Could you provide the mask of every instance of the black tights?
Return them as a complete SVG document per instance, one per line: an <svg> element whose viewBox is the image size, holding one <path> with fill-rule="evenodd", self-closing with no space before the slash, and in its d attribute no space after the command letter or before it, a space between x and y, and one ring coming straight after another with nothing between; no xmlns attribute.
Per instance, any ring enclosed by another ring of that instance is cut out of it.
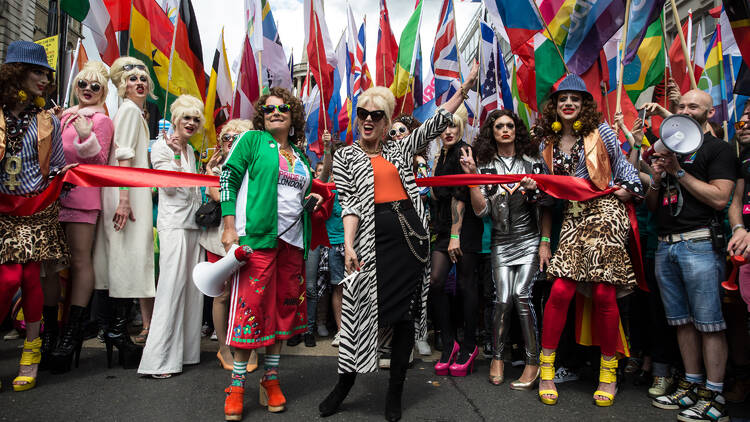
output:
<svg viewBox="0 0 750 422"><path fill-rule="evenodd" d="M452 264L446 252L440 251L433 251L431 265L431 287L430 292L436 326L441 332L444 347L440 361L446 362L450 356L458 327L454 326L451 316L451 299L445 290L445 284ZM466 354L471 354L476 346L476 330L478 319L477 309L479 298L475 271L479 262L479 255L475 253L465 253L459 258L456 264L458 289L462 298L464 338L460 350Z"/></svg>

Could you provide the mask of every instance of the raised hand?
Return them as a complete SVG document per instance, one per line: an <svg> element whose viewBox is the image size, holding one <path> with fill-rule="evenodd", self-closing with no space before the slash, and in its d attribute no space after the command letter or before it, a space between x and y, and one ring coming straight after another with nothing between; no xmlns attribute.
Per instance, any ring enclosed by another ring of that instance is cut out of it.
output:
<svg viewBox="0 0 750 422"><path fill-rule="evenodd" d="M91 133L93 126L93 122L88 118L79 114L74 117L74 120L72 124L77 133L80 140L88 139Z"/></svg>
<svg viewBox="0 0 750 422"><path fill-rule="evenodd" d="M460 157L460 164L463 171L468 174L477 174L477 168L475 162L473 158L471 149L467 148L462 148L460 151L461 156Z"/></svg>

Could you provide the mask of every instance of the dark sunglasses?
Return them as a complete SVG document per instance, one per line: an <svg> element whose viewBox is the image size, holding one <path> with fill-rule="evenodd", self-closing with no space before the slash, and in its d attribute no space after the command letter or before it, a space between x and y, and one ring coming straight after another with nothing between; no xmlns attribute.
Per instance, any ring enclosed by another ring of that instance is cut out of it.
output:
<svg viewBox="0 0 750 422"><path fill-rule="evenodd" d="M514 123L510 122L512 123L498 123L493 127L498 130L502 130L505 126L506 127L510 130L516 129Z"/></svg>
<svg viewBox="0 0 750 422"><path fill-rule="evenodd" d="M239 135L224 134L220 138L222 142L233 142Z"/></svg>
<svg viewBox="0 0 750 422"><path fill-rule="evenodd" d="M139 77L135 75L131 75L129 78L129 81L134 82L135 82L139 80L144 83L148 82L148 78L147 77L142 75L142 76Z"/></svg>
<svg viewBox="0 0 750 422"><path fill-rule="evenodd" d="M281 113L286 113L290 112L291 108L292 107L288 104L283 104L279 105L265 105L261 106L261 110L262 110L264 114L270 114L274 112L274 110L278 110Z"/></svg>
<svg viewBox="0 0 750 422"><path fill-rule="evenodd" d="M406 133L408 129L406 127L402 126L397 129L392 129L389 131L389 135L391 138L395 138L398 134L404 134Z"/></svg>
<svg viewBox="0 0 750 422"><path fill-rule="evenodd" d="M378 122L385 117L385 111L379 110L370 111L360 107L357 107L357 116L359 120L365 121L369 116L373 122Z"/></svg>
<svg viewBox="0 0 750 422"><path fill-rule="evenodd" d="M740 130L747 126L748 122L746 121L738 121L734 123L734 126L735 130Z"/></svg>
<svg viewBox="0 0 750 422"><path fill-rule="evenodd" d="M90 83L84 80L78 80L77 85L79 89L83 90L89 88L92 92L97 93L101 89L101 85L100 84L96 82L92 82Z"/></svg>
<svg viewBox="0 0 750 422"><path fill-rule="evenodd" d="M137 64L127 64L123 66L124 71L129 71L133 69L139 69L144 71L146 70L146 66L145 65Z"/></svg>

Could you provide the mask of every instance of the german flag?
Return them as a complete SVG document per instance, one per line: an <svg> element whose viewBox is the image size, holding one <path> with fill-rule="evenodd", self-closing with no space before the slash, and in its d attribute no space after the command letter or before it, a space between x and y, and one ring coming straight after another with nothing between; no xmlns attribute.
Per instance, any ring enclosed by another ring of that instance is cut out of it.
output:
<svg viewBox="0 0 750 422"><path fill-rule="evenodd" d="M154 94L158 97L155 101L160 111L164 110L166 98L167 114L166 119L170 119L168 107L180 94L189 94L204 100L206 85L206 79L203 72L201 44L194 12L189 0L180 0L180 15L175 29L167 15L154 0L133 0L131 14L129 55L141 59L149 67L152 78L156 85ZM170 70L170 54L172 54L171 73ZM173 36L175 48L172 52ZM197 146L194 140L193 147ZM167 86L169 91L167 96Z"/></svg>

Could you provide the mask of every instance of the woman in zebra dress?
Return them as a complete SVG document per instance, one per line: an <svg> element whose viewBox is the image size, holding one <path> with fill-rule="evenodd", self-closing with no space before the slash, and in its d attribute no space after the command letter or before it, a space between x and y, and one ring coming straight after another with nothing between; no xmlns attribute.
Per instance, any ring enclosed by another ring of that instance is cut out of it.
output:
<svg viewBox="0 0 750 422"><path fill-rule="evenodd" d="M479 65L475 62L470 74L458 92L430 119L400 142L385 142L395 106L395 99L388 89L381 87L371 88L359 97L357 112L360 140L358 144L338 150L334 157L333 169L340 200L344 227L345 269L351 276L344 286L339 351L339 380L334 389L319 406L321 416L329 416L336 412L354 383L357 372L364 373L377 370L377 348L379 329L389 327L393 330L391 370L385 412L386 420L399 420L401 416L401 394L415 335L415 325L420 325L419 317L425 301L429 280L429 240L424 209L415 181L412 164L414 154L442 133L452 120L452 113L461 105L466 93L476 80Z"/></svg>

